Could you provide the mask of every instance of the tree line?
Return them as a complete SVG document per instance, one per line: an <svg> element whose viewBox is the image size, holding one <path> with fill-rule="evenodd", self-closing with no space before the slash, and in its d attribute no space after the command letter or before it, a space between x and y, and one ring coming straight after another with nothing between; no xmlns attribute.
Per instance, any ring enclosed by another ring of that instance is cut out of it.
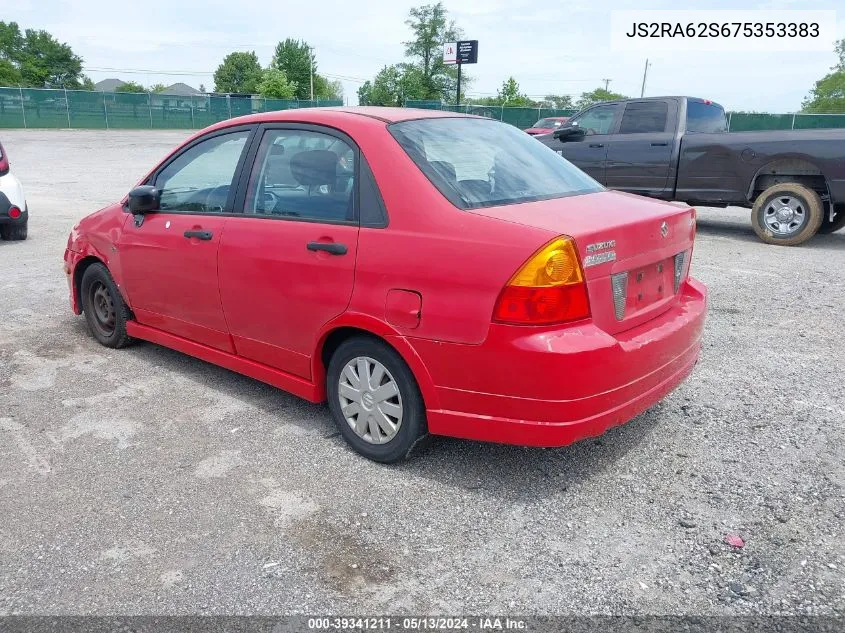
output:
<svg viewBox="0 0 845 633"><path fill-rule="evenodd" d="M443 43L460 40L464 33L449 16L442 2L411 8L406 24L410 30L410 39L404 43L404 60L384 67L371 79L363 83L357 92L360 105L404 106L409 100L434 100L454 104L457 87L457 68L442 62ZM214 73L214 91L222 93L259 94L268 98L307 100L311 98L313 73L313 97L320 100L343 99L342 84L319 74L314 50L306 41L288 38L278 43L267 66L263 68L255 52L234 52L227 54ZM83 73L83 59L66 43L61 42L45 30L21 29L17 22L0 22L0 85L42 88L94 89L93 81ZM542 99L533 99L522 92L516 79L512 76L505 79L495 95L469 98L462 89L461 102L474 105L568 109L581 109L597 102L627 98L621 94L600 87L577 96L549 94ZM802 103L802 113L845 113L845 38L834 45L838 61L824 77L818 80ZM161 83L147 87L130 80L116 90L122 92L163 92L167 88ZM471 86L473 77L463 74L461 88Z"/></svg>

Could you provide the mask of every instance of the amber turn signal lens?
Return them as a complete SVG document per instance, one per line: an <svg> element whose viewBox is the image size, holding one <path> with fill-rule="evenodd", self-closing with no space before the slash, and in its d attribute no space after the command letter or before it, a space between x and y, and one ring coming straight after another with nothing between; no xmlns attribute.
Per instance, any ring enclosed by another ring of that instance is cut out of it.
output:
<svg viewBox="0 0 845 633"><path fill-rule="evenodd" d="M545 325L583 319L590 315L589 303L586 286L574 241L571 237L561 236L547 244L530 258L511 279L501 292L495 307L493 318L496 322L524 325Z"/></svg>

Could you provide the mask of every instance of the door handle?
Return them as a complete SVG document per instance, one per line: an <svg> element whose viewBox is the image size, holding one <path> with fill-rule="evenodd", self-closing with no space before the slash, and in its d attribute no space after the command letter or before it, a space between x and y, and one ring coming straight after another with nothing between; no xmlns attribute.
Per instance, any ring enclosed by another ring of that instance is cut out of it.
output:
<svg viewBox="0 0 845 633"><path fill-rule="evenodd" d="M321 242L312 241L307 244L307 249L310 251L324 251L334 255L345 255L348 250L346 244Z"/></svg>
<svg viewBox="0 0 845 633"><path fill-rule="evenodd" d="M183 236L186 238L196 238L207 241L212 239L213 235L212 231L194 230L189 230L184 232Z"/></svg>
<svg viewBox="0 0 845 633"><path fill-rule="evenodd" d="M598 143L593 143L588 145L591 148L600 148L604 147L604 144Z"/></svg>
<svg viewBox="0 0 845 633"><path fill-rule="evenodd" d="M651 146L667 146L668 144L668 142L653 142L652 141Z"/></svg>

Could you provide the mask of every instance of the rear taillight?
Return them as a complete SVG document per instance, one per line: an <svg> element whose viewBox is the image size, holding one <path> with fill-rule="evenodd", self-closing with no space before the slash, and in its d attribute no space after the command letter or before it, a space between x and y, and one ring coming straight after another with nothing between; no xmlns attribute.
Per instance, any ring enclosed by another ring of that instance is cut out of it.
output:
<svg viewBox="0 0 845 633"><path fill-rule="evenodd" d="M521 325L546 325L578 320L591 316L586 285L581 265L573 239L567 236L560 236L546 245L531 257L510 280L500 293L494 310L493 321Z"/></svg>
<svg viewBox="0 0 845 633"><path fill-rule="evenodd" d="M22 213L20 208L16 206L11 206L8 211L8 216L12 219L17 219L21 217Z"/></svg>
<svg viewBox="0 0 845 633"><path fill-rule="evenodd" d="M10 166L7 155L6 155L1 143L0 146L0 176L2 176L9 172Z"/></svg>

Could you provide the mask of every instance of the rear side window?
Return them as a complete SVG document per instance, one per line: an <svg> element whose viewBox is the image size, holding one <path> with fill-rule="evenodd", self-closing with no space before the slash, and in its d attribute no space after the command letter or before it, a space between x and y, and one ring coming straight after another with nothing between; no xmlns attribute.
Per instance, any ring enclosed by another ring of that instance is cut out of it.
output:
<svg viewBox="0 0 845 633"><path fill-rule="evenodd" d="M618 134L647 133L665 132L668 112L668 103L661 101L652 101L648 102L635 102L626 104Z"/></svg>
<svg viewBox="0 0 845 633"><path fill-rule="evenodd" d="M406 121L389 125L390 132L420 169L444 196L459 208L468 209L556 198L603 190L599 184L545 145L511 125L480 118L437 118Z"/></svg>
<svg viewBox="0 0 845 633"><path fill-rule="evenodd" d="M725 114L723 108L716 104L690 100L687 103L687 111L686 132L714 133L722 133L727 131L727 126Z"/></svg>

